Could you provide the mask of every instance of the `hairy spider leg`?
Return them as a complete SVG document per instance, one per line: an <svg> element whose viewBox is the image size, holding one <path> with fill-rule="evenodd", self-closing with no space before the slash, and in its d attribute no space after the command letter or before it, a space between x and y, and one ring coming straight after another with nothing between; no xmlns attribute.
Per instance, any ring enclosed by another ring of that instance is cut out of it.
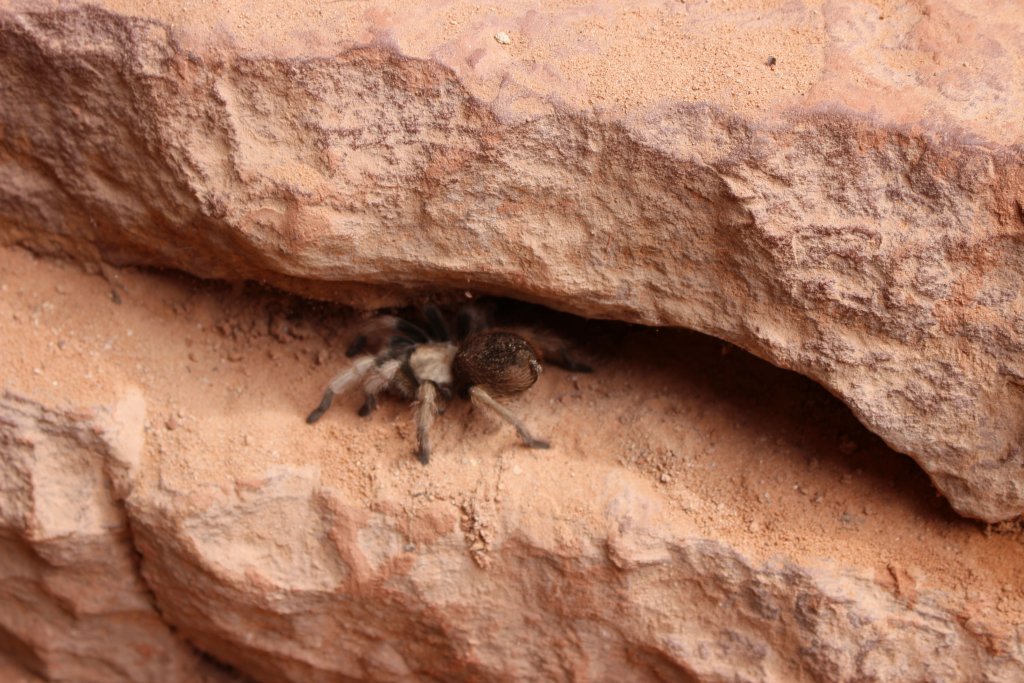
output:
<svg viewBox="0 0 1024 683"><path fill-rule="evenodd" d="M362 353L365 349L367 344L367 336L364 334L359 334L353 341L346 350L346 356L350 358Z"/></svg>
<svg viewBox="0 0 1024 683"><path fill-rule="evenodd" d="M398 353L416 345L418 343L408 337L396 335L388 339L388 348L393 352Z"/></svg>
<svg viewBox="0 0 1024 683"><path fill-rule="evenodd" d="M436 305L429 305L424 308L423 312L434 340L442 342L446 342L450 341L451 335L448 325L440 311Z"/></svg>
<svg viewBox="0 0 1024 683"><path fill-rule="evenodd" d="M496 413L515 428L526 447L545 449L550 447L550 442L537 438L531 435L523 423L510 411L491 397L483 387L476 385L469 388L469 393L474 405L486 407Z"/></svg>
<svg viewBox="0 0 1024 683"><path fill-rule="evenodd" d="M464 340L474 333L484 329L487 325L487 320L485 315L478 307L472 306L465 306L460 309L456 316L456 329L457 339L460 341Z"/></svg>
<svg viewBox="0 0 1024 683"><path fill-rule="evenodd" d="M371 414L377 407L377 396L390 386L401 366L401 361L397 359L388 359L381 362L375 363L375 367L368 374L363 384L364 396L364 402L358 412L359 417L365 417Z"/></svg>
<svg viewBox="0 0 1024 683"><path fill-rule="evenodd" d="M365 356L356 360L353 365L332 379L325 390L321 403L307 416L306 423L312 424L319 420L330 407L335 395L346 390L353 384L361 380L374 366L375 361L372 356Z"/></svg>
<svg viewBox="0 0 1024 683"><path fill-rule="evenodd" d="M416 412L418 447L418 458L423 465L429 464L430 450L429 431L438 413L438 389L434 382L424 380L417 389L417 403Z"/></svg>
<svg viewBox="0 0 1024 683"><path fill-rule="evenodd" d="M419 326L407 320L399 318L395 326L396 331L400 332L402 335L411 339L416 343L428 343L430 339L429 335Z"/></svg>
<svg viewBox="0 0 1024 683"><path fill-rule="evenodd" d="M409 345L429 342L429 336L423 329L415 324L396 316L381 316L361 325L361 331L346 349L346 356L352 357L364 352L372 340L378 340L388 333L393 332L398 333L387 343L391 345L396 338L406 340Z"/></svg>
<svg viewBox="0 0 1024 683"><path fill-rule="evenodd" d="M593 372L592 367L584 363L574 360L570 355L564 340L555 334L543 329L524 327L514 327L508 329L524 337L534 344L544 361L549 364L571 372L582 373L588 373Z"/></svg>

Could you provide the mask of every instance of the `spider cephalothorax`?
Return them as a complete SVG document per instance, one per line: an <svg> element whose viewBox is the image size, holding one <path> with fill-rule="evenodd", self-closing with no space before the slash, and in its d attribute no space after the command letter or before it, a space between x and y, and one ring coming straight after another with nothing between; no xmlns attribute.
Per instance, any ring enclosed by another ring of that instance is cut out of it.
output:
<svg viewBox="0 0 1024 683"><path fill-rule="evenodd" d="M424 326L396 316L382 316L371 322L348 349L347 356L357 356L351 366L330 381L319 405L306 419L309 424L316 422L330 406L335 396L358 384L362 384L365 400L358 414L366 417L376 408L378 395L387 392L416 403L418 458L426 465L430 455L430 427L455 394L470 399L474 404L489 409L514 426L524 444L532 448L548 448L550 443L530 434L523 423L496 399L521 394L534 384L542 371L541 359L546 356L552 363L577 372L588 372L591 368L570 360L562 343L549 334L525 333L487 328L482 315L474 309L462 310L458 316L455 336L438 309L432 306L424 310ZM374 354L362 353L368 348L378 348Z"/></svg>

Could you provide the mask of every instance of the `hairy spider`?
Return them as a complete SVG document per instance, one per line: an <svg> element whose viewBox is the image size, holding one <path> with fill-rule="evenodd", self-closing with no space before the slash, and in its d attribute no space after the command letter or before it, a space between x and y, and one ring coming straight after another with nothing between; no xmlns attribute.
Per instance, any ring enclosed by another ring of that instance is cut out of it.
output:
<svg viewBox="0 0 1024 683"><path fill-rule="evenodd" d="M563 343L551 334L534 330L527 331L489 328L485 317L479 309L467 308L458 312L455 335L437 306L428 306L423 310L423 325L395 316L381 316L370 322L349 348L346 355L355 358L351 366L330 380L319 405L307 416L307 423L313 424L327 411L336 396L359 384L363 387L364 401L358 415L366 417L376 408L379 395L386 392L415 403L419 460L427 465L430 455L430 430L436 416L443 412L454 395L470 399L474 405L490 410L515 427L524 445L531 448L549 448L549 441L533 436L517 417L496 399L519 395L534 384L542 371L541 359L574 372L591 372L588 366L571 360ZM376 353L363 353L375 347Z"/></svg>

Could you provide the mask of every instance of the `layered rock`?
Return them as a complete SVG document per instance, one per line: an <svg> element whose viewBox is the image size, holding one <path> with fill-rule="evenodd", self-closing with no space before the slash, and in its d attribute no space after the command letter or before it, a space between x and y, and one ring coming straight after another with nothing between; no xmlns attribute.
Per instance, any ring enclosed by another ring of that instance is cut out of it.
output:
<svg viewBox="0 0 1024 683"><path fill-rule="evenodd" d="M960 513L994 522L1024 513L1022 429L1022 318L1019 270L1024 219L1021 84L1004 76L1022 69L1021 8L1014 3L935 2L883 12L868 4L822 3L738 12L702 3L563 6L559 11L514 1L486 10L461 3L399 10L384 3L277 4L250 10L217 5L185 15L162 3L48 8L7 0L0 11L0 79L4 83L0 147L0 235L4 241L86 260L177 267L204 277L260 280L294 291L365 307L408 301L425 292L472 290L527 299L583 315L693 328L734 342L775 363L813 377L849 404L868 427L917 460Z"/></svg>
<svg viewBox="0 0 1024 683"><path fill-rule="evenodd" d="M719 541L697 538L666 515L650 485L614 469L602 472L604 495L537 499L530 494L549 467L537 459L502 486L501 505L491 497L455 500L381 495L368 507L324 483L318 471L284 467L213 493L204 481L187 488L146 484L139 466L144 410L141 397L133 393L123 401L114 431L85 414L61 413L8 394L0 405L9 485L4 490L3 650L28 669L52 681L232 681L201 663L167 625L209 654L260 681L539 680L884 680L957 680L977 676L1010 682L1024 675L1016 633L950 609L948 595L904 587L894 592L867 577L775 563L760 566ZM562 518L571 509L581 522L556 534L541 520ZM143 583L133 549L143 557Z"/></svg>
<svg viewBox="0 0 1024 683"><path fill-rule="evenodd" d="M81 410L59 410L7 393L0 398L0 445L3 463L0 490L0 652L17 662L4 676L4 680L37 675L48 681L185 683L222 680L178 637L160 615L149 590L138 574L138 558L122 503L130 488L130 474L141 456L144 404L140 394L128 396L117 415Z"/></svg>
<svg viewBox="0 0 1024 683"><path fill-rule="evenodd" d="M656 493L629 476L607 472L604 497L536 501L529 494L547 466L538 462L501 495L502 503L458 504L448 500L377 499L372 510L350 504L344 495L320 485L319 472L278 470L240 493L213 500L200 491L172 498L139 496L134 506L148 579L170 618L199 646L262 681L527 680L742 681L833 680L965 680L973 676L1009 681L1024 676L1016 633L983 624L970 627L949 611L948 596L924 593L894 595L869 578L806 569L783 563L758 566L721 542L689 537L658 509ZM568 511L602 520L595 529L581 523L560 536L528 519L559 519Z"/></svg>
<svg viewBox="0 0 1024 683"><path fill-rule="evenodd" d="M0 410L0 675L13 680L258 681L603 680L966 680L1017 681L1024 675L1020 629L1024 558L1019 529L990 533L948 511L913 464L888 450L817 386L706 337L601 324L585 350L598 371L578 376L552 369L511 409L553 445L545 452L521 448L511 427L455 401L434 426L435 454L427 468L413 457L415 431L407 407L386 400L368 420L357 417L358 396L346 396L313 428L303 418L325 382L343 363L344 313L255 289L234 291L174 275L121 271L117 304L103 279L16 250L0 249L0 333L10 352L0 355L4 392Z"/></svg>

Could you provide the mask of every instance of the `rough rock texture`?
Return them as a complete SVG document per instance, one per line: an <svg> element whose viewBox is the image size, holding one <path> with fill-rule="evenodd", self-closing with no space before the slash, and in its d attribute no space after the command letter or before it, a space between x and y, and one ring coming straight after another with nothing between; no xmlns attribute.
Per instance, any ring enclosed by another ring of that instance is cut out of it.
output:
<svg viewBox="0 0 1024 683"><path fill-rule="evenodd" d="M135 567L133 542L145 560L145 577L162 608L162 616L199 647L261 681L556 680L956 680L969 672L1008 682L1024 676L1024 662L1015 635L959 622L942 595L894 595L873 579L807 570L784 563L758 566L718 541L680 537L656 504L652 488L616 473L607 474L604 495L539 502L529 494L547 467L541 462L503 490L504 505L454 507L448 501L427 499L408 518L405 496L381 496L370 510L321 482L318 471L284 467L211 496L208 490L153 491L138 486L139 468L85 416L56 412L7 393L0 404L5 466L0 649L48 681L202 681L196 656L162 622ZM136 392L125 399L129 458L141 456L144 404ZM599 525L578 524L553 537L549 526L527 521L567 507ZM120 496L129 495L130 539Z"/></svg>
<svg viewBox="0 0 1024 683"><path fill-rule="evenodd" d="M1020 288L1024 237L1024 81L1007 76L1024 71L1024 8L1017 2L773 3L742 10L727 2L560 4L448 2L410 9L382 2L169 3L105 0L96 7L3 0L0 14L0 240L88 260L172 266L206 277L247 278L364 307L408 300L425 291L460 290L505 294L588 316L698 329L821 382L894 448L914 456L960 513L992 521L1024 513L1024 312Z"/></svg>
<svg viewBox="0 0 1024 683"><path fill-rule="evenodd" d="M951 512L912 461L890 451L816 384L701 335L586 322L563 330L598 372L575 376L552 369L512 408L553 447L542 452L520 448L511 428L455 402L435 425L435 454L428 468L415 461L409 408L389 400L368 420L356 417L357 396L346 397L313 428L302 422L326 381L346 360L340 350L354 320L350 313L258 290L201 283L175 275L112 270L121 304L114 303L106 280L11 249L0 249L0 465L0 680L103 681L192 681L197 663L181 641L263 683L338 681L1020 681L1024 675L1024 541L1012 524L987 531ZM209 681L238 680L207 665Z"/></svg>
<svg viewBox="0 0 1024 683"><path fill-rule="evenodd" d="M608 474L600 497L568 493L558 501L536 500L530 494L547 467L539 462L502 493L503 504L458 510L447 501L427 501L412 508L400 497L382 496L371 510L349 504L345 496L320 485L318 472L283 469L215 500L198 493L146 499L134 507L149 582L165 601L167 618L216 656L265 681L400 680L404 679L512 681L871 680L952 680L978 674L992 680L1020 680L1024 671L1016 632L991 633L989 624L973 631L950 611L942 595L894 596L872 579L811 571L783 563L757 566L722 543L707 539L681 538L655 503L652 489L620 475ZM523 523L531 517L554 515L567 508L599 524L577 523L553 537L548 525ZM466 540L478 526L480 540Z"/></svg>
<svg viewBox="0 0 1024 683"><path fill-rule="evenodd" d="M0 610L0 652L17 661L18 668L49 681L73 681L82 683L219 681L197 655L176 636L155 609L150 592L138 574L137 561L121 500L130 488L130 477L142 454L144 402L138 393L127 396L118 416L53 410L6 392L0 398ZM4 681L18 680L14 671L0 670Z"/></svg>

